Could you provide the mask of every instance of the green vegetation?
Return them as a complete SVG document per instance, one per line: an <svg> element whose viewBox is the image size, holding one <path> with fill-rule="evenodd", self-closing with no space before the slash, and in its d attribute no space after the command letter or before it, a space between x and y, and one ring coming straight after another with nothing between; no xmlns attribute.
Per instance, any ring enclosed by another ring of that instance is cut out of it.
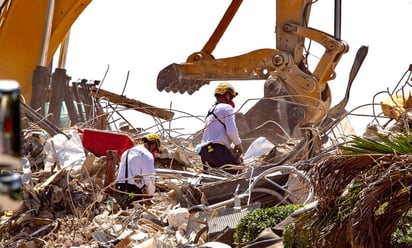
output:
<svg viewBox="0 0 412 248"><path fill-rule="evenodd" d="M410 209L404 218L402 218L400 222L397 223L397 227L395 231L395 232L392 233L391 240L391 247L404 248L411 247L412 245L412 209Z"/></svg>
<svg viewBox="0 0 412 248"><path fill-rule="evenodd" d="M265 228L269 227L273 227L279 223L296 210L303 206L299 204L290 204L292 205L279 206L268 208L259 208L249 213L244 217L240 221L235 231L234 236L234 243L239 247L249 243L255 239Z"/></svg>
<svg viewBox="0 0 412 248"><path fill-rule="evenodd" d="M397 133L386 136L379 133L375 131L369 131L374 137L371 138L367 137L361 137L353 135L349 137L352 139L346 145L339 147L348 154L352 155L357 154L407 154L412 153L412 136L409 134Z"/></svg>

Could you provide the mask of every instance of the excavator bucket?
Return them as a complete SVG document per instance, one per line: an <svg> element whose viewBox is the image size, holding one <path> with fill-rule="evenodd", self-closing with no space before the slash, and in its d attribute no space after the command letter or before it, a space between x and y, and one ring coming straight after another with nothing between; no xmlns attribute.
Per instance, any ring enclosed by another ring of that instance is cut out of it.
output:
<svg viewBox="0 0 412 248"><path fill-rule="evenodd" d="M212 81L251 80L266 80L264 88L264 97L244 114L238 114L237 119L241 137L244 141L253 139L262 136L274 143L281 143L291 138L301 138L305 130L309 130L326 118L331 102L331 96L328 81L335 79L334 69L342 56L349 50L349 46L339 38L318 30L308 27L309 17L313 2L309 0L296 0L290 1L276 0L276 49L259 49L248 53L233 57L217 59L213 56L212 52L241 4L242 0L233 0L231 4L214 32L202 50L189 56L185 63L169 65L159 73L157 83L158 90L178 93L192 93ZM312 41L321 45L325 50L314 69L310 71L307 57L304 51L305 41Z"/></svg>

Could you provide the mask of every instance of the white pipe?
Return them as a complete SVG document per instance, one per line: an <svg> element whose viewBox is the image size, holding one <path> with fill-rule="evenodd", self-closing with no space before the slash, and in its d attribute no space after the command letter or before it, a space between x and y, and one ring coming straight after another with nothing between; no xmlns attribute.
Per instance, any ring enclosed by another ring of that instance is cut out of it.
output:
<svg viewBox="0 0 412 248"><path fill-rule="evenodd" d="M47 66L46 63L48 55L48 50L50 41L52 25L54 10L55 4L55 0L49 0L48 2L48 6L46 20L44 34L41 54L40 61L39 65L45 67Z"/></svg>
<svg viewBox="0 0 412 248"><path fill-rule="evenodd" d="M70 35L70 30L69 30L66 35L61 44L60 49L59 60L58 64L58 68L62 68L63 69L65 68L67 56L69 43Z"/></svg>

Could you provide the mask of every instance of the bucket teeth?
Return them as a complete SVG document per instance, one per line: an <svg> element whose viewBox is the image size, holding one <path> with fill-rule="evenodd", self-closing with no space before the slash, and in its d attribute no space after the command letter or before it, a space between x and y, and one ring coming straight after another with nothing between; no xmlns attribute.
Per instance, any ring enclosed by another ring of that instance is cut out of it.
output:
<svg viewBox="0 0 412 248"><path fill-rule="evenodd" d="M159 74L157 80L157 87L159 91L163 91L176 93L178 92L182 94L185 93L192 94L196 91L200 89L200 87L204 85L209 84L210 81L204 80L184 78L182 74L178 64L171 64L162 70Z"/></svg>

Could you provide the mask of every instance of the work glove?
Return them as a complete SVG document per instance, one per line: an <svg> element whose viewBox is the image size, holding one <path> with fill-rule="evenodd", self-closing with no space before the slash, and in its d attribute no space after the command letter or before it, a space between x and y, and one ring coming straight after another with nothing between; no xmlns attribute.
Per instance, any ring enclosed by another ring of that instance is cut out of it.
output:
<svg viewBox="0 0 412 248"><path fill-rule="evenodd" d="M237 144L239 145L235 145L234 148L234 153L238 159L239 158L240 158L243 153L243 148L241 144Z"/></svg>

